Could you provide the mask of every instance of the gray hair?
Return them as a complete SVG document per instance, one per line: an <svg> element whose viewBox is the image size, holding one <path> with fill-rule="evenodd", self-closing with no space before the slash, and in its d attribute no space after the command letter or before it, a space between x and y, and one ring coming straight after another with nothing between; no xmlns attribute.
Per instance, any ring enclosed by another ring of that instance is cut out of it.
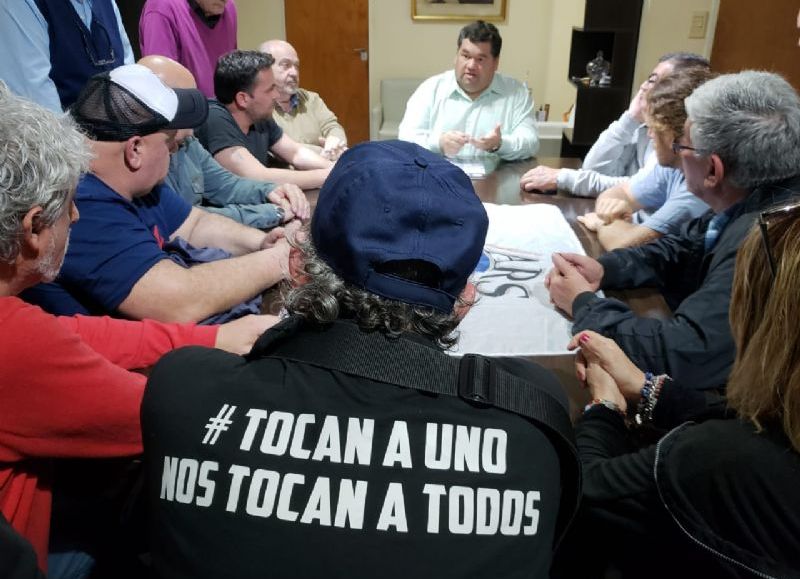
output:
<svg viewBox="0 0 800 579"><path fill-rule="evenodd" d="M658 63L669 62L671 63L674 71L690 68L701 68L710 69L710 64L709 60L699 54L688 52L672 52L663 55L658 59Z"/></svg>
<svg viewBox="0 0 800 579"><path fill-rule="evenodd" d="M308 321L317 324L329 324L338 319L352 319L365 331L379 331L391 337L396 337L405 332L419 334L433 341L444 350L457 344L458 335L454 332L461 319L453 312L443 314L431 308L413 305L381 297L343 281L318 255L306 227L302 240L291 241L292 245L300 249L304 256L304 272L308 277L307 282L284 293L284 305L289 313L299 315Z"/></svg>
<svg viewBox="0 0 800 579"><path fill-rule="evenodd" d="M38 222L41 227L49 227L61 216L70 193L74 190L82 173L88 169L91 153L87 143L71 117L66 114L58 115L30 101L12 94L4 83L0 81L0 262L12 263L19 253L22 233L22 218L34 207L41 206L43 211Z"/></svg>
<svg viewBox="0 0 800 579"><path fill-rule="evenodd" d="M722 75L700 86L684 102L691 123L690 136L694 147L716 153L725 165L727 179L737 187L752 189L762 184L780 181L800 173L800 97L784 78L777 74L761 71L744 71L739 73Z"/></svg>

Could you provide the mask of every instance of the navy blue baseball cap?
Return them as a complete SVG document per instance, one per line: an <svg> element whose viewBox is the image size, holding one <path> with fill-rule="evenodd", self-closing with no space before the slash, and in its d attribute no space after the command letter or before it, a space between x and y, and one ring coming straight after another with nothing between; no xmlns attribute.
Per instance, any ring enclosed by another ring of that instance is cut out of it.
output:
<svg viewBox="0 0 800 579"><path fill-rule="evenodd" d="M462 170L443 158L412 143L401 141L377 141L360 144L346 151L337 162L321 189L311 228L312 239L320 257L346 282L388 299L450 312L480 259L488 226L488 216L469 179ZM386 266L394 262L419 262L433 265L437 271L435 283L420 283L396 275Z"/></svg>

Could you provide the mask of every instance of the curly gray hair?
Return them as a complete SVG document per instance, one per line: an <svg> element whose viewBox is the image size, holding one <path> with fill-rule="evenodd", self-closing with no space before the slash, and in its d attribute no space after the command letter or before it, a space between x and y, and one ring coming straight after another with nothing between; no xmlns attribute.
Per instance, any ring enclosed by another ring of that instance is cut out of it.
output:
<svg viewBox="0 0 800 579"><path fill-rule="evenodd" d="M45 227L52 225L65 209L65 203L76 186L81 174L87 170L91 157L90 149L70 116L66 114L58 115L30 101L12 94L4 83L0 81L0 261L12 264L20 250L22 217L37 204L43 208L39 224Z"/></svg>
<svg viewBox="0 0 800 579"><path fill-rule="evenodd" d="M284 292L284 305L289 313L299 315L308 321L318 324L327 324L339 319L352 319L365 331L378 331L395 338L404 332L419 334L433 341L444 350L457 344L458 336L455 330L461 319L454 312L442 313L431 308L413 305L381 297L343 281L318 255L306 227L291 243L303 252L304 258L304 272L308 277L308 281L298 287L293 287Z"/></svg>
<svg viewBox="0 0 800 579"><path fill-rule="evenodd" d="M749 190L764 183L776 182L800 173L800 97L788 82L779 75L762 71L744 71L739 73L722 75L700 86L685 101L685 107L691 124L690 135L694 147L714 152L723 160L730 183Z"/></svg>

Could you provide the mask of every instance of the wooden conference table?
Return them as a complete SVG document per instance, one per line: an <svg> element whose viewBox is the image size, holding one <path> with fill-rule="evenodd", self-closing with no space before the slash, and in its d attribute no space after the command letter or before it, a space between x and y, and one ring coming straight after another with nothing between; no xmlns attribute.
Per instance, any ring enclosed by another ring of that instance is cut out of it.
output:
<svg viewBox="0 0 800 579"><path fill-rule="evenodd" d="M604 252L595 234L584 227L577 221L577 217L591 211L594 206L594 199L575 197L561 190L553 194L529 193L521 190L519 183L521 176L531 168L541 165L557 168L580 168L580 158L535 158L523 161L501 164L483 178L473 180L473 185L478 196L484 202L499 204L520 205L536 203L544 203L557 206L573 229L588 255L596 258ZM588 401L588 392L582 389L574 373L573 355L531 357L532 360L555 372L568 393L574 412ZM606 293L623 300L640 316L662 318L668 315L668 309L663 299L657 291L648 289ZM316 205L318 190L308 191L308 196L312 205Z"/></svg>

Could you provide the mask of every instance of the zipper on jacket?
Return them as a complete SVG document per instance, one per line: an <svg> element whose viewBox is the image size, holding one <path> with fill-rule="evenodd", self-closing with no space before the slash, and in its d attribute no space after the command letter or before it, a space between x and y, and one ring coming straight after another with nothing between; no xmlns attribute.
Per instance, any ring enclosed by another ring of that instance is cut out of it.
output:
<svg viewBox="0 0 800 579"><path fill-rule="evenodd" d="M661 453L661 445L666 439L678 431L683 429L686 424L677 427L668 433L657 442L653 471L655 484L662 504L682 532L693 542L709 553L735 566L737 566L755 575L764 579L778 579L778 578L752 568L746 564L735 559L721 552L706 544L688 531L678 519L676 515L671 511L664 498L658 479L658 466Z"/></svg>

